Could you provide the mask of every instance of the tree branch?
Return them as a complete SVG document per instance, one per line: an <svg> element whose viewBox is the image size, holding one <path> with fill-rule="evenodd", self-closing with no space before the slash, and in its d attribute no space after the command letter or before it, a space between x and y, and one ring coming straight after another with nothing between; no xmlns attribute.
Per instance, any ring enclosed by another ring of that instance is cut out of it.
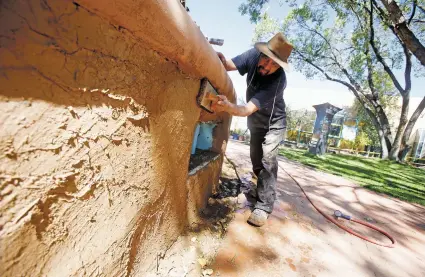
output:
<svg viewBox="0 0 425 277"><path fill-rule="evenodd" d="M367 45L364 52L365 56L366 56L368 73L367 78L369 87L371 91L372 95L375 101L378 98L377 95L375 86L373 80L373 74L374 69L373 67L369 49L369 46ZM349 4L349 6L351 10L355 15L358 21L359 26L361 27L362 31L366 32L366 28L363 24L363 23L368 21L369 20L371 30L373 27L373 21L372 14L368 13L370 17L369 19L365 15L362 21L359 14L351 4ZM361 9L366 8L359 3L359 2L354 1L355 4ZM371 4L371 8L372 10L372 6Z"/></svg>
<svg viewBox="0 0 425 277"><path fill-rule="evenodd" d="M375 8L378 12L379 15L383 21L384 22L386 22L388 26L391 26L390 21L390 20L384 10L380 7L376 1L377 0L372 0L373 3Z"/></svg>
<svg viewBox="0 0 425 277"><path fill-rule="evenodd" d="M413 0L412 6L413 4L413 6L411 15L407 23L407 25L411 25L410 24L412 20L415 15L417 4L417 0Z"/></svg>
<svg viewBox="0 0 425 277"><path fill-rule="evenodd" d="M369 44L367 44L365 51L368 74L367 78L369 87L371 91L372 95L365 96L374 109L375 111L382 130L387 136L391 136L391 132L389 128L389 124L388 119L383 108L379 98L379 95L376 89L373 78L374 67L372 61L371 55L369 51L370 51ZM369 21L371 31L373 28L373 13L369 13L369 19L365 15L365 22ZM371 6L372 8L372 2L370 2Z"/></svg>
<svg viewBox="0 0 425 277"><path fill-rule="evenodd" d="M414 112L411 116L407 125L406 126L403 136L402 141L402 147L403 147L407 146L408 142L409 139L414 126L417 120L423 111L425 107L425 97L423 97L423 98Z"/></svg>
<svg viewBox="0 0 425 277"><path fill-rule="evenodd" d="M320 67L314 63L311 59L307 58L307 57L297 50L294 50L294 52L298 54L302 59L303 60L312 66L324 75L326 79L330 80L331 81L339 83L345 86L352 91L356 91L356 89L349 83L345 81L331 77L328 73Z"/></svg>
<svg viewBox="0 0 425 277"><path fill-rule="evenodd" d="M373 80L373 67L370 53L369 52L369 46L366 46L365 54L366 56L368 72L368 78L367 76L369 86L371 90L371 92L374 98L377 98L377 94ZM374 28L373 25L373 12L369 13L369 21L371 31ZM370 2L371 6L371 11L372 9L372 1Z"/></svg>
<svg viewBox="0 0 425 277"><path fill-rule="evenodd" d="M404 43L400 36L399 35L396 30L396 27L392 24L388 14L386 14L384 10L380 7L379 6L375 0L373 0L374 5L373 5L375 9L378 13L378 15L381 19L386 25L393 33L395 35L399 42L402 46L403 48ZM366 10L368 10L367 7ZM372 8L371 9L372 11Z"/></svg>
<svg viewBox="0 0 425 277"><path fill-rule="evenodd" d="M368 84L374 99L375 100L377 99L378 95L376 91L375 85L374 84L372 72L373 72L373 65L372 65L370 57L368 57L367 59L368 77L367 75L368 83Z"/></svg>
<svg viewBox="0 0 425 277"><path fill-rule="evenodd" d="M360 84L349 74L346 68L341 65L332 49L334 49L340 54L341 54L339 50L335 48L333 48L329 40L319 32L316 30L310 27L306 24L303 22L297 20L299 24L303 26L306 30L311 32L317 35L324 40L324 41L328 46L333 57L333 59L335 63L338 67L344 74L357 91L362 91Z"/></svg>
<svg viewBox="0 0 425 277"><path fill-rule="evenodd" d="M385 71L388 74L396 88L398 89L401 94L404 94L404 90L403 88L390 68L382 56L380 52L375 43L374 35L375 35L374 31L373 20L373 9L370 10L365 7L365 10L369 13L370 17L370 33L369 42L375 54L377 59L383 66ZM371 8L373 6L372 5L375 0L370 0L371 4Z"/></svg>
<svg viewBox="0 0 425 277"><path fill-rule="evenodd" d="M333 51L333 49L328 39L316 30L307 25L304 21L301 21L297 19L297 23L301 25L308 31L313 33L317 35L321 38L323 39L330 49L330 51L335 60L337 60L337 58ZM334 49L337 50L340 55L340 53L338 49Z"/></svg>
<svg viewBox="0 0 425 277"><path fill-rule="evenodd" d="M393 33L402 47L405 47L405 43L404 42L400 36L398 32L397 34L396 28L391 22L391 21L388 16L382 8L380 8L375 0L373 0L375 10L379 11L378 12L378 15L381 19L386 25ZM369 12L369 11L366 7L365 9ZM372 10L373 10L372 6L371 9Z"/></svg>
<svg viewBox="0 0 425 277"><path fill-rule="evenodd" d="M405 83L404 95L409 94L411 90L411 77L412 63L411 59L412 53L408 50L406 46L404 45L403 49L406 58L405 71L404 73Z"/></svg>
<svg viewBox="0 0 425 277"><path fill-rule="evenodd" d="M408 48L415 56L420 62L425 67L425 47L419 39L419 38L409 27L404 16L402 11L398 5L397 1L391 0L380 0L388 12L387 18L391 20L395 28L395 31L399 38L405 43ZM389 26L392 24L386 24ZM377 0L372 0L375 2ZM377 4L375 5L379 8Z"/></svg>
<svg viewBox="0 0 425 277"><path fill-rule="evenodd" d="M355 15L362 30L364 31L364 28L363 23L360 18L358 14L355 10L352 5L349 5L350 8Z"/></svg>
<svg viewBox="0 0 425 277"><path fill-rule="evenodd" d="M298 54L302 59L320 72L324 75L326 79L334 82L339 83L345 86L351 91L353 92L353 93L362 105L371 118L379 124L378 119L377 121L376 116L373 112L367 105L367 104L363 98L359 95L359 93L353 85L345 81L331 77L326 71L313 62L313 61L305 56L300 52L296 50L293 51ZM359 92L363 94L362 90ZM371 101L365 97L369 102Z"/></svg>

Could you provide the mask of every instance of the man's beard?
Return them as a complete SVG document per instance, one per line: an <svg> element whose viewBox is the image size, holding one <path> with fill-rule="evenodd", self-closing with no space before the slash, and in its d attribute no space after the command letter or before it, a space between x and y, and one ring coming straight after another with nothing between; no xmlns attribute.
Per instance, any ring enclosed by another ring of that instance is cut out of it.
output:
<svg viewBox="0 0 425 277"><path fill-rule="evenodd" d="M263 76L268 75L269 73L269 71L268 70L264 71L264 68L263 66L258 66L257 69L257 73ZM261 71L262 69L263 71Z"/></svg>

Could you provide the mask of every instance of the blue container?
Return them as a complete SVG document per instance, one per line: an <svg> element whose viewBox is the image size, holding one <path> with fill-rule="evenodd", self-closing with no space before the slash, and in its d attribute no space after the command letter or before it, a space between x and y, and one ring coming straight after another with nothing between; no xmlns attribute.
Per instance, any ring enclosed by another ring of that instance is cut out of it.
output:
<svg viewBox="0 0 425 277"><path fill-rule="evenodd" d="M199 135L197 140L197 144L196 148L203 150L208 150L212 147L213 139L213 129L215 128L216 124L208 123L201 123L200 126Z"/></svg>
<svg viewBox="0 0 425 277"><path fill-rule="evenodd" d="M192 144L191 153L192 155L195 154L197 143L199 133L200 129L200 125L198 124L197 124L194 135Z"/></svg>
<svg viewBox="0 0 425 277"><path fill-rule="evenodd" d="M195 155L196 149L206 150L208 150L212 147L213 139L213 130L216 126L216 124L206 123L198 123L196 127L194 134L191 151L192 156L194 153Z"/></svg>

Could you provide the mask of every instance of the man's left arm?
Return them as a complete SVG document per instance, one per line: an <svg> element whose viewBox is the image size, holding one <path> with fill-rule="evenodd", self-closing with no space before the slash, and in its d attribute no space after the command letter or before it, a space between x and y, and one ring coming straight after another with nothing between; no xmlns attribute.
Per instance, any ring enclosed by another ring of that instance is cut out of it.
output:
<svg viewBox="0 0 425 277"><path fill-rule="evenodd" d="M221 99L220 100L212 105L212 109L216 112L221 112L223 111L235 116L246 117L252 114L258 110L259 108L251 101L244 105L240 105L234 104L229 101L226 96L222 95L217 96Z"/></svg>
<svg viewBox="0 0 425 277"><path fill-rule="evenodd" d="M228 71L233 71L238 69L232 60L227 60L224 55L220 52L217 52L217 54L219 58L224 66L227 72Z"/></svg>

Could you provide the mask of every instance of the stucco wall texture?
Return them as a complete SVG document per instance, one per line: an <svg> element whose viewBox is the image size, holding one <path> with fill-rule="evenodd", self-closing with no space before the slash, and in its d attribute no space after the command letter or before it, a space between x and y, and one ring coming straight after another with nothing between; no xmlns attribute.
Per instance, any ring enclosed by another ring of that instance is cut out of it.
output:
<svg viewBox="0 0 425 277"><path fill-rule="evenodd" d="M107 1L19 1L5 0L0 3L0 276L142 276L156 268L156 264L166 250L195 218L217 183L222 161L222 155L196 174L188 177L188 166L193 135L197 122L209 120L218 124L214 132L213 150L221 154L225 150L230 118L224 114L208 115L197 107L195 99L200 86L200 78L207 77L224 94L234 101L233 87L214 52L205 40L199 43L202 34L176 0L164 1L144 0L143 4L120 0L114 2L138 13L116 16L107 13ZM147 26L152 35L148 38L132 29L132 25L142 17L160 16L164 14L178 15L177 20L184 23L186 27L177 32L178 22L171 20L165 21L165 27ZM186 40L173 47L159 48L167 33L171 39Z"/></svg>

